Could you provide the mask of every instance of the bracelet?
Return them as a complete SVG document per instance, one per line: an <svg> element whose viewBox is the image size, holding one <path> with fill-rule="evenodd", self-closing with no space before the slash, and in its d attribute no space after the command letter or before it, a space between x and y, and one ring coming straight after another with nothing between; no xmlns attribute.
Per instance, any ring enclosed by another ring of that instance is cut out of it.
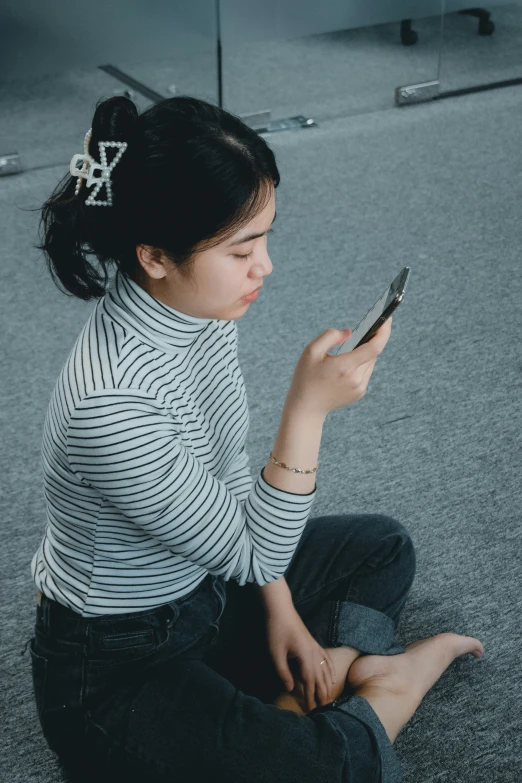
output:
<svg viewBox="0 0 522 783"><path fill-rule="evenodd" d="M271 451L270 454L270 460L275 464L286 469L291 471L295 473L308 474L316 472L318 467L319 467L319 463L314 469L310 470L302 470L298 468L292 468L288 467L285 463L279 463L273 456Z"/></svg>

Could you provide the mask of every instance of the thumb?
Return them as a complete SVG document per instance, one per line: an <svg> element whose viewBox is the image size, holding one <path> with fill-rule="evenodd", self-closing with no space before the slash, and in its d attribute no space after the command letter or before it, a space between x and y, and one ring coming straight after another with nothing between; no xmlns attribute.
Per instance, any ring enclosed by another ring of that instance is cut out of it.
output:
<svg viewBox="0 0 522 783"><path fill-rule="evenodd" d="M348 329L340 330L341 339L337 341L334 345L340 343L338 342L343 342L347 340L352 333L352 331L350 328L346 328Z"/></svg>
<svg viewBox="0 0 522 783"><path fill-rule="evenodd" d="M331 331L333 332L332 338L335 341L329 343L329 347L340 344L340 343L345 342L352 333L352 330L348 328L343 330L336 330L332 329Z"/></svg>
<svg viewBox="0 0 522 783"><path fill-rule="evenodd" d="M330 348L343 342L347 339L352 332L352 329L338 330L330 327L314 339L310 345L316 345L320 346L321 350L326 353Z"/></svg>
<svg viewBox="0 0 522 783"><path fill-rule="evenodd" d="M352 332L352 329L339 330L332 328L328 328L314 339L307 347L311 348L321 356L329 351L333 346L341 344L349 337Z"/></svg>

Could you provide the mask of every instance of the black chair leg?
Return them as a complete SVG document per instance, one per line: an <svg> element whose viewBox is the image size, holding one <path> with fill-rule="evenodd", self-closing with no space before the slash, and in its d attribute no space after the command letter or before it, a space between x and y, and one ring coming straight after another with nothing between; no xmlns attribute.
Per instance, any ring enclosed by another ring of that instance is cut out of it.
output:
<svg viewBox="0 0 522 783"><path fill-rule="evenodd" d="M492 35L495 29L495 25L490 19L491 13L485 9L479 8L471 8L458 11L459 14L478 18L478 31L479 35L486 36ZM401 41L403 45L408 46L416 44L418 40L418 34L412 28L412 19L406 19L401 21L400 32Z"/></svg>
<svg viewBox="0 0 522 783"><path fill-rule="evenodd" d="M490 12L481 8L472 8L459 11L458 13L462 15L467 15L475 17L479 20L478 27L478 31L479 35L487 36L492 34L495 29L495 25L490 19Z"/></svg>
<svg viewBox="0 0 522 783"><path fill-rule="evenodd" d="M401 20L400 35L402 44L406 46L410 46L416 44L418 40L418 35L412 28L412 19Z"/></svg>

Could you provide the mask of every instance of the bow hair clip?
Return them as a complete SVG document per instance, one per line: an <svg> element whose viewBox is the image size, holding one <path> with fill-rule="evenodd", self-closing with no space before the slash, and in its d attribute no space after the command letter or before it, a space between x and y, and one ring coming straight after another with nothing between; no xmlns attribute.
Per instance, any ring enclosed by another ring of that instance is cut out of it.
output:
<svg viewBox="0 0 522 783"><path fill-rule="evenodd" d="M127 142L107 141L98 142L101 164L97 163L89 154L88 149L92 134L92 128L85 134L83 154L75 154L72 158L70 164L70 174L78 178L75 192L75 196L79 193L83 179L86 179L86 187L96 186L85 202L86 205L112 206L112 192L110 176L112 171L120 160L127 147ZM106 147L118 147L117 153L109 165L107 163ZM108 200L104 201L94 199L105 184ZM78 161L82 161L82 169L77 168ZM101 172L100 176L94 176L94 172L98 170Z"/></svg>

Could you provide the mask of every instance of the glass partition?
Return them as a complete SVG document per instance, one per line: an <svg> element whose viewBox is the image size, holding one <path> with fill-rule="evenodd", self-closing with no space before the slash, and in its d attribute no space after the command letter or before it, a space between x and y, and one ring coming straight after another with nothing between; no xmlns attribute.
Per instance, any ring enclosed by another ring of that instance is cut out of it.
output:
<svg viewBox="0 0 522 783"><path fill-rule="evenodd" d="M4 0L0 13L2 44L0 48L0 174L61 164L67 165L75 152L83 152L83 140L98 100L126 91L141 109L162 98L179 93L186 93L217 102L216 0L192 0L188 3L174 3L163 0L129 3L124 0L93 0L87 5L55 0L38 4L30 0Z"/></svg>
<svg viewBox="0 0 522 783"><path fill-rule="evenodd" d="M441 54L440 85L441 92L448 92L514 80L522 78L522 1L509 3L490 0L483 8L471 8L464 2L456 0L446 0L445 7Z"/></svg>
<svg viewBox="0 0 522 783"><path fill-rule="evenodd" d="M397 87L430 83L437 80L440 54L442 0L400 0L392 4L385 0L324 0L320 3L303 0L220 0L220 28L223 56L223 107L246 118L251 116L251 124L260 126L268 119L276 124L298 115L318 120L394 107Z"/></svg>

